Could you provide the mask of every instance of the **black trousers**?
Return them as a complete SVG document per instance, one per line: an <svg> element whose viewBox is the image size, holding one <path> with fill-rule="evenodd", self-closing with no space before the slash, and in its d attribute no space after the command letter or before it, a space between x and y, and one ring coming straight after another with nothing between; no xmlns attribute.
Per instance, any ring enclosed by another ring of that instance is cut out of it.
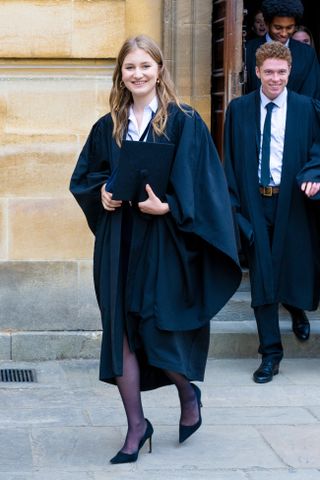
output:
<svg viewBox="0 0 320 480"><path fill-rule="evenodd" d="M259 346L259 352L263 358L270 358L280 361L283 356L283 349L281 341L281 335L279 325L279 304L277 303L259 306L254 308L255 319L256 319L260 345ZM276 216L278 199L278 194L270 197L262 197L264 215L266 220L270 244L272 247L275 220Z"/></svg>

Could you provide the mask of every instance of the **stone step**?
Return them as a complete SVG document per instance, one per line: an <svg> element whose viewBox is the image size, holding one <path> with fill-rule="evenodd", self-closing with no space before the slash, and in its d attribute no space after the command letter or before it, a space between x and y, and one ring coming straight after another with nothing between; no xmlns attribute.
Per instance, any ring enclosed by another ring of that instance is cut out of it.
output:
<svg viewBox="0 0 320 480"><path fill-rule="evenodd" d="M80 262L0 262L0 283L3 287L0 292L0 297L2 308L0 314L0 360L28 361L82 358L86 359L99 357L101 337L100 320L92 283L92 261ZM255 320L250 304L248 272L245 270L241 287L214 319L211 324L210 356L215 358L256 357L258 344ZM293 357L320 357L320 310L308 314L311 321L312 335L309 341L303 345L297 341L291 331L291 323L289 313L280 306L280 318L286 355Z"/></svg>
<svg viewBox="0 0 320 480"><path fill-rule="evenodd" d="M99 358L101 337L101 331L34 331L0 332L0 360L27 361L59 360L66 359L82 359ZM244 321L224 321L212 320L211 325L211 332L209 358L246 358L257 357L258 338L255 321L250 320ZM311 336L307 342L299 342L291 331L291 321L282 319L280 323L285 354L289 358L320 358L320 320L317 314L310 314L311 326Z"/></svg>
<svg viewBox="0 0 320 480"><path fill-rule="evenodd" d="M255 320L239 321L219 321L215 320L211 322L211 335L209 352L209 356L215 358L244 358L257 357L258 339L256 324ZM299 341L292 332L290 320L280 320L280 326L285 356L288 358L320 358L320 318L318 313L308 313L311 325L311 334L309 340L306 342ZM287 317L284 312L279 318Z"/></svg>
<svg viewBox="0 0 320 480"><path fill-rule="evenodd" d="M240 288L234 295L220 312L216 315L215 320L220 322L224 321L225 322L240 322L253 321L255 320L252 308L251 307L251 296L249 291L246 291L246 287L244 284L244 289ZM280 305L279 312L279 316L280 320L290 320L290 316L288 312ZM316 320L320 320L320 308L315 312L309 312L308 315L311 319Z"/></svg>

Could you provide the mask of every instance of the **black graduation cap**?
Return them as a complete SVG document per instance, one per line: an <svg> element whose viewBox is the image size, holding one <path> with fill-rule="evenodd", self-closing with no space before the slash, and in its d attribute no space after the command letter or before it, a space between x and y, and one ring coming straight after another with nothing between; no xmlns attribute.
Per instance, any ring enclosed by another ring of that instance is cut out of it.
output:
<svg viewBox="0 0 320 480"><path fill-rule="evenodd" d="M118 166L114 173L107 183L107 190L113 193L112 198L116 200L121 200L139 202L146 200L147 196L145 189L146 184L149 184L156 195L164 201L174 156L175 145L168 143L157 143L137 141L123 141L122 143L120 156Z"/></svg>

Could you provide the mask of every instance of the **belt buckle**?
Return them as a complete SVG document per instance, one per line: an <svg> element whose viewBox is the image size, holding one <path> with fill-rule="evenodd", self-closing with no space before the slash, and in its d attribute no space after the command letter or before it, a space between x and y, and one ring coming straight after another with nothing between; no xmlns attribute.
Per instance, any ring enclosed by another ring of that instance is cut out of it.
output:
<svg viewBox="0 0 320 480"><path fill-rule="evenodd" d="M265 186L267 187L263 187L263 195L269 197L271 197L273 195L273 191L272 186Z"/></svg>

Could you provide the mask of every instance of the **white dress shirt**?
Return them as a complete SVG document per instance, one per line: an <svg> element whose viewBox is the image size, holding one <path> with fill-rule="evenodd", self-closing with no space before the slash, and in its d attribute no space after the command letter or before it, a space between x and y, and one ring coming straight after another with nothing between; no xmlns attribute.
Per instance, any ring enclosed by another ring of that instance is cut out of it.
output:
<svg viewBox="0 0 320 480"><path fill-rule="evenodd" d="M266 33L266 42L270 42L275 41L270 37L269 33ZM288 39L284 45L284 46L289 47L289 43L290 39L289 37Z"/></svg>
<svg viewBox="0 0 320 480"><path fill-rule="evenodd" d="M153 116L156 112L158 107L158 100L156 95L151 102L144 109L143 117L142 122L139 129L137 121L132 106L130 106L129 113L128 131L127 133L126 140L138 141L143 134ZM146 135L143 141L146 141L148 135Z"/></svg>
<svg viewBox="0 0 320 480"><path fill-rule="evenodd" d="M285 129L286 125L287 103L287 89L285 88L283 92L276 98L272 102L275 104L272 111L271 122L271 132L270 155L270 171L271 177L270 186L278 186L281 182L282 164L284 145ZM265 106L272 101L265 95L260 88L261 107L260 105L260 130L261 134L260 139L259 166L258 171L259 181L261 181L261 156L264 124L267 111Z"/></svg>

